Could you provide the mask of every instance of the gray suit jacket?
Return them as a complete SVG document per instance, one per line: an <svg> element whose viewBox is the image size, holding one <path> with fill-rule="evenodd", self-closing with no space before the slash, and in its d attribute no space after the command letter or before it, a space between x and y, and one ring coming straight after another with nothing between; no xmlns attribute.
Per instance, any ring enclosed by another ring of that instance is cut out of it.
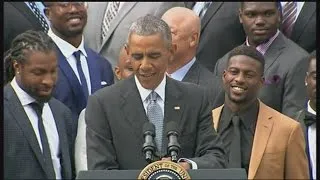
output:
<svg viewBox="0 0 320 180"><path fill-rule="evenodd" d="M111 86L102 89L90 96L86 110L85 118L87 126L87 132L86 136L87 144L87 157L89 170L116 169L143 169L147 164L142 149L144 141L142 129L144 123L148 121L141 98L135 83L134 76L118 82ZM165 124L170 121L175 121L179 125L180 136L178 140L181 146L181 152L178 158L182 157L189 158L198 164L198 168L225 168L225 157L220 138L213 129L211 110L209 103L202 89L193 84L181 82L168 78L165 89L164 130L166 133ZM162 152L166 152L168 141L165 135L163 137ZM180 109L174 108L179 106Z"/></svg>
<svg viewBox="0 0 320 180"><path fill-rule="evenodd" d="M11 85L7 84L4 88L4 166L4 179L47 179L54 176L45 168L41 150L32 126L18 98ZM53 114L59 136L59 144L61 156L61 173L63 179L70 179L76 177L73 171L74 167L73 158L74 135L72 119L70 110L60 102L53 98L48 102Z"/></svg>
<svg viewBox="0 0 320 180"><path fill-rule="evenodd" d="M117 63L121 47L126 43L127 38L129 29L132 23L138 18L145 15L149 14L154 15L160 17L169 9L176 6L180 6L184 7L184 2L125 2L123 6L120 10L118 15L114 19L106 36L107 36L106 40L103 43L101 39L102 29L102 25L104 17L108 2L88 2L88 18L86 27L84 32L86 44L100 54L108 59L112 65L113 69Z"/></svg>
<svg viewBox="0 0 320 180"><path fill-rule="evenodd" d="M201 29L199 45L196 56L198 61L213 73L216 62L224 55L238 45L242 44L245 40L245 34L243 30L242 26L239 21L238 12L240 6L239 2L219 2L213 1L207 10L201 21ZM194 2L189 2L185 5L192 10Z"/></svg>
<svg viewBox="0 0 320 180"><path fill-rule="evenodd" d="M290 39L296 43L310 53L314 50L316 49L316 2L313 2L305 1L300 13L293 27L292 32Z"/></svg>
<svg viewBox="0 0 320 180"><path fill-rule="evenodd" d="M307 71L308 63L307 56L308 58L308 53L303 49L286 37L280 32L278 36L271 45L265 54L265 65L264 74L266 81L263 87L260 91L259 98L266 104L276 110L292 118L293 118L295 113L303 107L299 106L306 103L306 90L304 80ZM228 53L218 61L215 68L214 74L221 77L226 66L226 64ZM219 102L222 104L224 102Z"/></svg>

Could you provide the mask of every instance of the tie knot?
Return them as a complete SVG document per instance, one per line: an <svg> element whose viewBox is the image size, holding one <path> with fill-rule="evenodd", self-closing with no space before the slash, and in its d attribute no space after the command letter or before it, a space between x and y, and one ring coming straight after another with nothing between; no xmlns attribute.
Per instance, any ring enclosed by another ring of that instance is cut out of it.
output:
<svg viewBox="0 0 320 180"><path fill-rule="evenodd" d="M81 51L79 50L80 51L75 51L73 54L77 61L81 60L80 59L80 57Z"/></svg>
<svg viewBox="0 0 320 180"><path fill-rule="evenodd" d="M232 118L232 122L234 126L239 126L239 123L240 119L238 115L234 115Z"/></svg>
<svg viewBox="0 0 320 180"><path fill-rule="evenodd" d="M44 104L36 101L35 101L31 103L30 102L31 107L35 110L38 116L41 116L42 114L42 112Z"/></svg>
<svg viewBox="0 0 320 180"><path fill-rule="evenodd" d="M152 91L149 96L149 99L152 101L156 101L157 99L158 94L154 91Z"/></svg>

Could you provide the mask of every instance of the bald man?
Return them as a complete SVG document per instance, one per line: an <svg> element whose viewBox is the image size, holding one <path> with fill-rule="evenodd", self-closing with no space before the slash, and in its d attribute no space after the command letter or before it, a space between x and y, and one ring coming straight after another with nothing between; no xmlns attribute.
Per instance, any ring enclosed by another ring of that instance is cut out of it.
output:
<svg viewBox="0 0 320 180"><path fill-rule="evenodd" d="M123 46L120 51L118 62L114 69L114 72L118 80L120 80L125 79L131 75L132 75L133 71L130 61L130 57L127 54L125 50L124 46Z"/></svg>
<svg viewBox="0 0 320 180"><path fill-rule="evenodd" d="M199 42L200 32L200 20L197 14L196 14L191 10L187 8L181 7L174 7L165 12L162 18L169 26L171 30L172 36L172 42L175 47L176 45L176 52L172 61L170 61L168 67L167 72L170 77L176 80L186 82L190 82L201 86L208 89L209 94L213 103L216 92L218 92L214 85L219 80L214 75L197 61L195 56Z"/></svg>

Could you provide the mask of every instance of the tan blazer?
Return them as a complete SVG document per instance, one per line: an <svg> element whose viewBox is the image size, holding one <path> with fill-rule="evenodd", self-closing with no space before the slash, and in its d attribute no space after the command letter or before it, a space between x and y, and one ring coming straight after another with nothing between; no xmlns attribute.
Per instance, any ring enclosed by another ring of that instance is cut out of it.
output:
<svg viewBox="0 0 320 180"><path fill-rule="evenodd" d="M282 114L266 105L259 100L260 105L257 122L248 172L248 179L309 179L309 175L307 157L305 151L305 139L300 124L296 121ZM212 112L215 131L217 129L223 105L211 111Z"/></svg>

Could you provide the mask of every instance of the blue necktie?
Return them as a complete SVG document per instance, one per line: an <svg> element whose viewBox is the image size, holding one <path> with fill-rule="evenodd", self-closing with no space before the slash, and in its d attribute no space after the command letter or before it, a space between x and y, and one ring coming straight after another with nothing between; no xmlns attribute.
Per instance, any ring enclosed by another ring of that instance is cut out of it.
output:
<svg viewBox="0 0 320 180"><path fill-rule="evenodd" d="M162 110L160 106L157 102L157 100L158 94L154 91L152 91L149 96L149 103L147 107L147 116L150 122L154 124L156 129L156 134L155 139L157 148L160 153L161 151L162 143L163 125L163 115Z"/></svg>
<svg viewBox="0 0 320 180"><path fill-rule="evenodd" d="M87 82L82 69L80 58L81 51L80 50L73 53L73 54L76 59L76 63L77 69L79 74L82 87L86 100L87 101L89 93L88 94L88 89Z"/></svg>

